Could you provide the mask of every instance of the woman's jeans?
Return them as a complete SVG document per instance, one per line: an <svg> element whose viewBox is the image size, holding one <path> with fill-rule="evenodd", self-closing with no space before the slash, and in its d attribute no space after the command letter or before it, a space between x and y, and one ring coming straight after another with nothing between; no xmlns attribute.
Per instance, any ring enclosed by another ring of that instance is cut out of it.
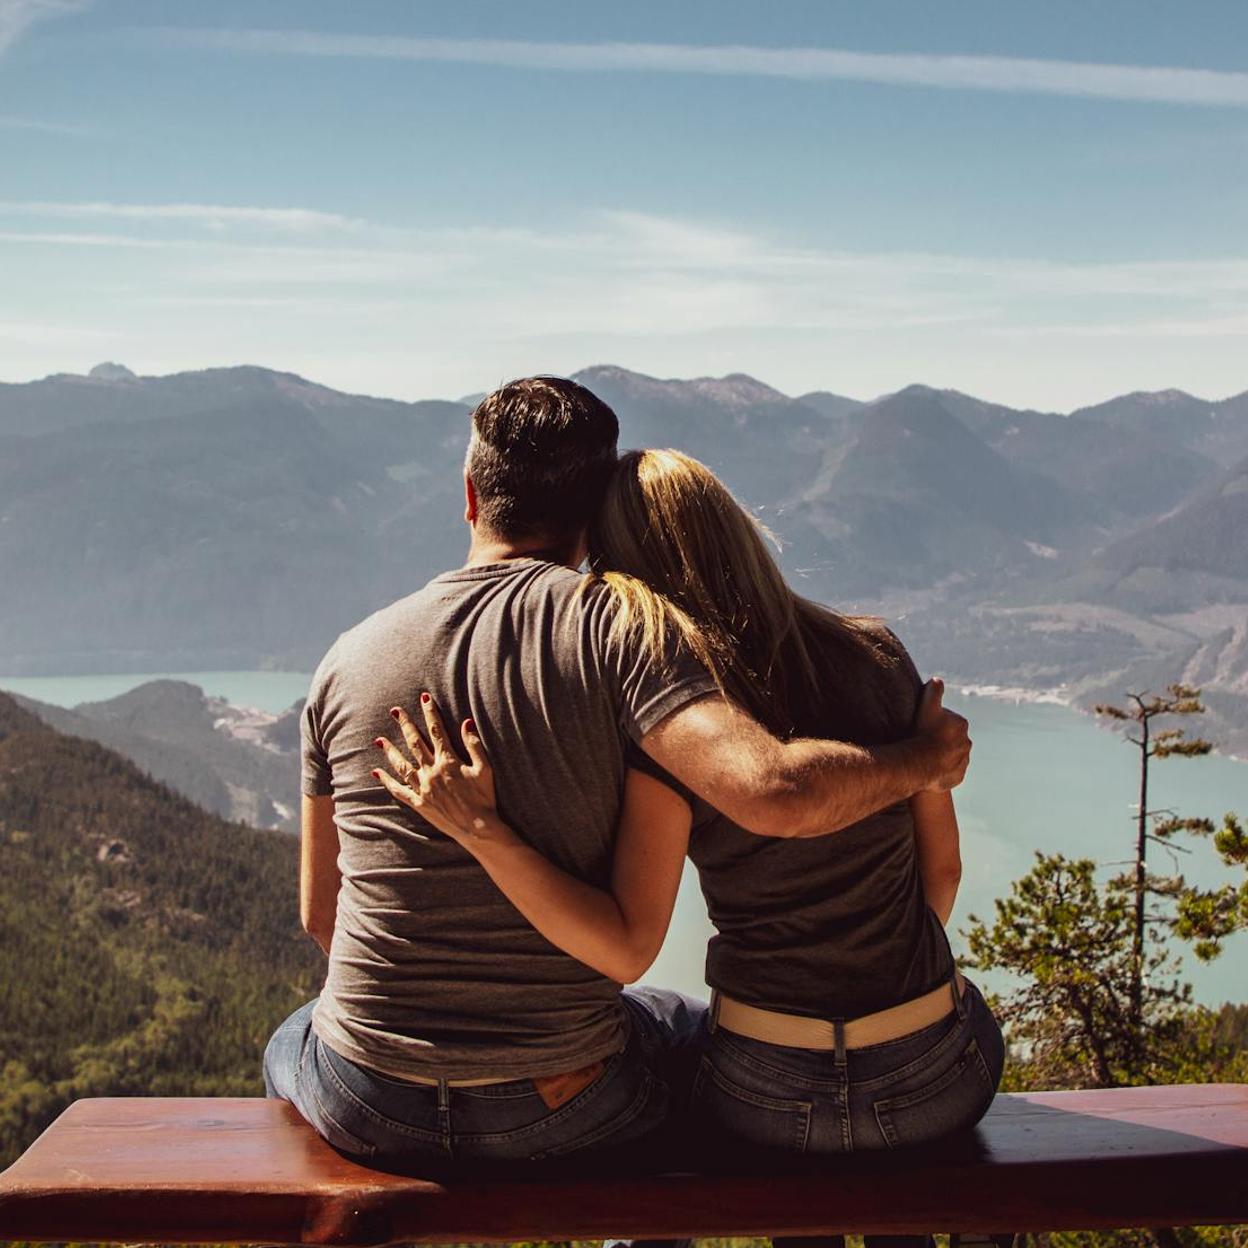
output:
<svg viewBox="0 0 1248 1248"><path fill-rule="evenodd" d="M992 1103L1004 1066L1004 1046L1001 1030L978 989L968 982L954 1012L934 1024L896 1040L837 1053L784 1047L744 1038L718 1028L712 1032L695 1079L692 1108L696 1130L707 1139L728 1135L749 1144L794 1152L830 1153L919 1145L976 1124Z"/></svg>
<svg viewBox="0 0 1248 1248"><path fill-rule="evenodd" d="M401 1081L350 1061L323 1044L310 1028L315 1000L297 1010L274 1033L263 1057L267 1095L289 1100L320 1135L338 1150L377 1166L417 1163L483 1163L546 1159L619 1148L642 1138L663 1124L682 1084L686 1086L707 1007L673 992L642 987L622 993L629 1033L625 1049L605 1060L603 1073L561 1106L550 1109L529 1078L468 1088Z"/></svg>

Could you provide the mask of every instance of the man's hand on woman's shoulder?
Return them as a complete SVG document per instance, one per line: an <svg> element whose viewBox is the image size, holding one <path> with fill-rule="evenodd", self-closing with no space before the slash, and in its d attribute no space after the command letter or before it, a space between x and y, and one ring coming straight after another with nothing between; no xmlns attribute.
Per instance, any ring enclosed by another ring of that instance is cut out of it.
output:
<svg viewBox="0 0 1248 1248"><path fill-rule="evenodd" d="M943 706L944 681L933 677L924 686L915 720L916 738L929 756L930 777L921 787L926 791L949 791L962 783L969 765L972 746L968 722L963 716Z"/></svg>

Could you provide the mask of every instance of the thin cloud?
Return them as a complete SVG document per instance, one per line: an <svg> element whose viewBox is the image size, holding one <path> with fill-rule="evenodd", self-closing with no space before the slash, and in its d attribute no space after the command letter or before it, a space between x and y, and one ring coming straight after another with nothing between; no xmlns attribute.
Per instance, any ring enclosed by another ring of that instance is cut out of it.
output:
<svg viewBox="0 0 1248 1248"><path fill-rule="evenodd" d="M1202 301L1217 295L1238 300L1248 289L1248 255L1193 260L1063 261L1022 256L994 257L916 251L862 252L794 245L771 235L716 223L611 208L541 230L501 226L397 228L319 213L358 226L358 232L332 232L315 239L268 241L198 235L154 237L125 233L38 229L0 229L0 242L15 245L145 249L211 256L211 265L193 276L211 285L324 285L330 289L343 282L385 289L442 272L457 287L470 275L469 291L494 280L505 288L521 273L526 283L542 272L550 282L570 281L577 273L634 287L642 276L653 282L697 281L704 290L739 282L752 293L807 290L825 306L841 290L852 308L874 299L897 311L935 300L1017 301L1121 298ZM0 203L0 214L59 207L68 215L172 215L196 222L223 210L206 205L141 205ZM313 211L239 208L235 212L260 214Z"/></svg>
<svg viewBox="0 0 1248 1248"><path fill-rule="evenodd" d="M80 247L157 249L169 249L189 245L179 241L147 239L121 235L36 231L0 231L0 243L25 246Z"/></svg>
<svg viewBox="0 0 1248 1248"><path fill-rule="evenodd" d="M32 26L41 21L72 15L82 11L88 6L89 0L0 0L0 55L12 45Z"/></svg>
<svg viewBox="0 0 1248 1248"><path fill-rule="evenodd" d="M14 322L0 321L0 343L9 343L39 346L46 345L75 345L81 340L86 341L103 337L106 332L94 327L61 323L51 324L26 321Z"/></svg>
<svg viewBox="0 0 1248 1248"><path fill-rule="evenodd" d="M361 234L206 236L202 231L157 237L102 231L0 230L0 245L18 250L33 273L58 271L49 253L59 250L135 256L135 262L95 268L95 259L61 266L77 284L83 271L97 272L110 317L128 306L151 333L167 326L152 318L161 302L227 339L237 330L230 317L275 314L255 332L282 334L312 316L334 324L413 326L451 360L464 343L515 354L579 344L591 354L677 341L721 352L823 342L870 344L905 334L905 350L921 352L937 342L1022 343L1032 334L1050 341L1130 343L1133 337L1223 343L1242 326L1242 298L1248 287L1248 256L1231 254L1217 259L1078 262L915 252L858 253L806 245L725 223L671 218L614 209L554 224L546 230L455 226L383 229L364 222Z"/></svg>
<svg viewBox="0 0 1248 1248"><path fill-rule="evenodd" d="M996 337L1022 339L1041 337L1096 339L1131 339L1139 337L1160 338L1166 340L1181 338L1214 338L1229 337L1241 339L1248 333L1248 316L1239 313L1182 320L1173 318L1105 324L1063 324L992 328L987 332Z"/></svg>
<svg viewBox="0 0 1248 1248"><path fill-rule="evenodd" d="M990 56L867 53L833 48L675 45L646 43L575 43L458 39L436 39L287 30L152 28L140 33L166 46L204 48L233 52L321 57L343 57L468 64L502 68L574 72L648 72L867 82L887 85L1023 93L1242 108L1248 106L1248 73L1175 67L1141 66Z"/></svg>
<svg viewBox="0 0 1248 1248"><path fill-rule="evenodd" d="M25 215L63 219L99 219L149 221L187 222L218 230L231 225L250 225L304 233L320 229L357 229L363 222L336 213L300 208L279 208L185 203L163 204L136 204L94 202L0 201L0 215Z"/></svg>
<svg viewBox="0 0 1248 1248"><path fill-rule="evenodd" d="M83 125L9 115L0 115L0 130L11 130L72 137L81 137L96 133L93 129Z"/></svg>

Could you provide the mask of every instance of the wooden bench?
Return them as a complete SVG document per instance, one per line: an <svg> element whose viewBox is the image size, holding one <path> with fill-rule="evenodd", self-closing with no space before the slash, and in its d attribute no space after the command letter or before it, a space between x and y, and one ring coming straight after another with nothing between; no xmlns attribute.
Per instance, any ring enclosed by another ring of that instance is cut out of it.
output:
<svg viewBox="0 0 1248 1248"><path fill-rule="evenodd" d="M375 1171L346 1160L321 1141L285 1102L252 1099L94 1099L72 1104L0 1179L0 1240L347 1244L673 1236L814 1236L836 1232L1029 1231L1248 1222L1248 1085L1196 1085L1084 1092L1001 1095L977 1131L928 1149L817 1159L785 1159L772 1174L753 1167L734 1174L570 1178L537 1171L518 1176L438 1182Z"/></svg>

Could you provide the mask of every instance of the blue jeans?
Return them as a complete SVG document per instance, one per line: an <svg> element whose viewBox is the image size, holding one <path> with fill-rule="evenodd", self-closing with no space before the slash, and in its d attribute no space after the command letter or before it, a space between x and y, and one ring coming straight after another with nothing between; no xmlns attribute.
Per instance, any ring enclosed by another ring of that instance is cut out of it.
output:
<svg viewBox="0 0 1248 1248"><path fill-rule="evenodd" d="M760 1147L804 1153L831 1153L915 1146L975 1125L991 1105L1005 1064L1002 1031L977 988L968 982L955 1010L936 1023L891 1042L845 1050L840 1054L779 1046L741 1037L719 1028L711 1033L692 1089L692 1111L695 1127L705 1138L730 1137Z"/></svg>
<svg viewBox="0 0 1248 1248"><path fill-rule="evenodd" d="M606 1059L602 1073L563 1105L550 1109L529 1078L468 1088L405 1082L352 1062L325 1045L310 1029L315 1000L295 1011L272 1035L263 1058L266 1094L289 1100L324 1139L337 1149L376 1167L530 1161L622 1149L661 1127L690 1076L707 1007L671 991L639 987L622 993L629 1033L624 1050Z"/></svg>

